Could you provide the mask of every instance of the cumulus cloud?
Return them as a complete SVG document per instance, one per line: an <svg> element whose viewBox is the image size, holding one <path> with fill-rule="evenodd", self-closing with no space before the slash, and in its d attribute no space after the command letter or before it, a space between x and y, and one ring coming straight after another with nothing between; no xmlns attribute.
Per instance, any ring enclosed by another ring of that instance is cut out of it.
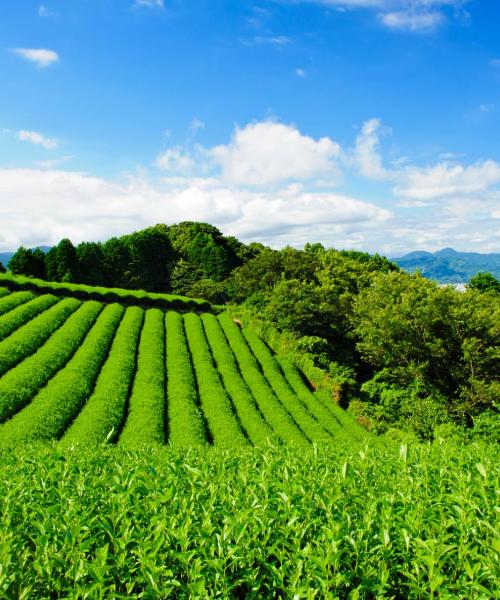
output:
<svg viewBox="0 0 500 600"><path fill-rule="evenodd" d="M26 141L30 143L35 145L39 145L46 149L52 149L57 148L58 144L56 140L52 138L48 138L44 136L40 133L35 131L23 130L18 131L18 138L22 141Z"/></svg>
<svg viewBox="0 0 500 600"><path fill-rule="evenodd" d="M179 174L191 172L195 166L195 161L188 152L188 151L178 146L167 149L165 152L158 155L154 164L159 168L169 173L174 173Z"/></svg>
<svg viewBox="0 0 500 600"><path fill-rule="evenodd" d="M400 175L401 182L395 188L395 193L405 197L423 200L430 200L455 195L461 196L473 193L483 192L492 186L500 183L500 163L487 159L468 166L447 162L440 163L436 165L422 168L412 167L406 169Z"/></svg>
<svg viewBox="0 0 500 600"><path fill-rule="evenodd" d="M306 180L321 176L338 177L337 159L340 155L340 146L328 137L323 137L317 140L302 134L296 127L272 121L253 122L242 128L236 128L229 144L216 146L208 151L209 156L220 169L224 180L233 184L256 186L266 186L296 180Z"/></svg>
<svg viewBox="0 0 500 600"><path fill-rule="evenodd" d="M59 56L56 51L46 49L13 48L11 52L18 55L27 60L36 64L38 67L45 68L59 61Z"/></svg>
<svg viewBox="0 0 500 600"><path fill-rule="evenodd" d="M407 30L415 32L418 31L429 31L436 28L438 25L442 24L445 19L444 15L440 12L436 11L421 12L407 11L398 11L394 12L380 13L379 18L384 25L391 29Z"/></svg>
<svg viewBox="0 0 500 600"><path fill-rule="evenodd" d="M329 227L345 237L348 231L359 231L390 219L391 213L368 202L344 195L304 192L296 185L273 193L227 187L215 179L168 179L154 184L140 177L131 177L117 184L82 173L71 171L28 169L0 169L0 249L10 249L22 244L51 244L66 236L75 241L102 239L132 231L159 222L170 223L194 219L214 223L225 232L249 240L256 239L273 244L277 235L293 243L307 232L312 240L315 227Z"/></svg>
<svg viewBox="0 0 500 600"><path fill-rule="evenodd" d="M380 143L380 136L386 134L390 131L387 127L383 126L380 120L376 118L372 118L364 123L359 134L356 139L355 147L353 153L353 160L362 175L367 178L381 181L393 178L393 172L388 170L383 167L381 155L379 151Z"/></svg>

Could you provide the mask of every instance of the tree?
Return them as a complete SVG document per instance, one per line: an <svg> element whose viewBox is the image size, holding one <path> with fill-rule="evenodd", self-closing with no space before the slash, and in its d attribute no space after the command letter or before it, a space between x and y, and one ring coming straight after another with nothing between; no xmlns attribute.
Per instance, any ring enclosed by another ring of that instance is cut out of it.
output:
<svg viewBox="0 0 500 600"><path fill-rule="evenodd" d="M94 242L81 242L76 248L76 252L79 265L80 275L79 282L90 285L105 285L106 281L104 270L104 259L101 244Z"/></svg>
<svg viewBox="0 0 500 600"><path fill-rule="evenodd" d="M63 238L56 247L51 249L47 256L47 272L52 280L64 282L78 282L80 278L79 265L76 249L68 238Z"/></svg>
<svg viewBox="0 0 500 600"><path fill-rule="evenodd" d="M0 262L0 273L4 273L6 272L6 268L4 266L2 262Z"/></svg>
<svg viewBox="0 0 500 600"><path fill-rule="evenodd" d="M15 274L20 274L31 277L41 278L45 278L46 274L45 267L45 256L42 250L38 248L32 249L21 246L11 258L8 264L10 270Z"/></svg>
<svg viewBox="0 0 500 600"><path fill-rule="evenodd" d="M481 292L490 292L500 293L500 281L489 272L479 272L471 278L468 285L469 289L473 289L477 290Z"/></svg>

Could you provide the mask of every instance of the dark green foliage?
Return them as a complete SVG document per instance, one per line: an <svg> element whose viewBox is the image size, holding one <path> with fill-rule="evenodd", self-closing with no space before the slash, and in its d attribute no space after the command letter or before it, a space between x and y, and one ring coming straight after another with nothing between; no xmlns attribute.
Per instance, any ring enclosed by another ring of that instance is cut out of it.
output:
<svg viewBox="0 0 500 600"><path fill-rule="evenodd" d="M125 424L118 443L127 447L135 447L156 444L163 444L165 440L166 405L165 356L165 334L164 315L159 309L151 309L146 312L144 324L141 334L137 362L137 369L129 401L129 408Z"/></svg>
<svg viewBox="0 0 500 600"><path fill-rule="evenodd" d="M0 446L9 446L24 442L57 439L63 434L67 427L78 414L86 400L90 396L101 367L106 358L116 330L124 311L123 307L117 304L113 304L104 308L94 325L67 364L32 399L30 403L0 427ZM22 408L17 404L16 409Z"/></svg>
<svg viewBox="0 0 500 600"><path fill-rule="evenodd" d="M79 282L84 284L101 286L106 284L106 277L104 271L104 257L101 244L94 242L81 242L76 248L77 256L79 264L80 274Z"/></svg>
<svg viewBox="0 0 500 600"><path fill-rule="evenodd" d="M429 437L431 429L447 417L471 426L473 416L485 410L493 409L499 393L500 323L500 305L495 295L481 293L476 290L459 293L450 288L440 288L424 278L400 273L379 276L370 287L361 292L355 303L353 319L358 349L366 360L378 371L372 381L362 386L371 401L379 402L379 417L390 424L391 419L412 424L409 414L414 421L412 428L425 437Z"/></svg>
<svg viewBox="0 0 500 600"><path fill-rule="evenodd" d="M8 265L11 272L15 274L20 274L32 277L43 278L46 276L45 255L43 251L39 248L31 249L21 246L10 259ZM5 272L5 268L3 271L0 269L1 272Z"/></svg>
<svg viewBox="0 0 500 600"><path fill-rule="evenodd" d="M112 343L109 354L99 374L92 394L85 404L83 408L63 436L62 443L66 445L94 446L116 439L125 417L126 406L135 372L137 346L145 312L137 307L129 307L125 312Z"/></svg>
<svg viewBox="0 0 500 600"><path fill-rule="evenodd" d="M475 289L481 292L491 292L500 293L500 280L495 277L489 272L479 272L470 279L468 286L471 289Z"/></svg>
<svg viewBox="0 0 500 600"><path fill-rule="evenodd" d="M67 283L71 283L80 281L80 268L77 253L75 248L70 240L66 238L60 241L58 245L50 249L45 258L47 276L49 280Z"/></svg>
<svg viewBox="0 0 500 600"><path fill-rule="evenodd" d="M498 594L498 507L499 471L496 448L445 443L391 447L338 443L333 449L295 452L283 447L227 453L216 448L188 452L171 449L151 449L141 452L126 452L111 448L62 453L51 448L24 448L2 453L0 464L0 492L5 540L2 549L1 595L6 598L259 598L397 598L413 600L428 598L496 598Z"/></svg>
<svg viewBox="0 0 500 600"><path fill-rule="evenodd" d="M6 271L6 269L2 262L0 262L0 273L5 273Z"/></svg>

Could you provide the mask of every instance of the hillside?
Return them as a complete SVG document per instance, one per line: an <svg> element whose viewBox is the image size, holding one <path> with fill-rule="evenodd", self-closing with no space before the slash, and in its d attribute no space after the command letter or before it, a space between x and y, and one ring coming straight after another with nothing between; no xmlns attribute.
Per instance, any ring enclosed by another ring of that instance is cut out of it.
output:
<svg viewBox="0 0 500 600"><path fill-rule="evenodd" d="M441 283L467 283L477 272L489 272L497 278L500 278L500 253L481 254L477 253L458 252L449 247L433 253L422 251L415 251L398 258L393 259L400 267L410 272L420 271L423 276Z"/></svg>
<svg viewBox="0 0 500 600"><path fill-rule="evenodd" d="M307 448L312 443L328 445L338 438L362 439L367 434L338 407L311 391L298 370L289 362L273 354L257 335L247 329L241 330L226 313L217 316L207 313L163 311L157 308L146 309L114 303L104 304L95 300L82 301L74 297L59 298L51 294L37 295L29 291L10 292L3 288L0 306L0 446L10 446L25 442L59 440L62 445L93 447L108 441L127 447L167 443L174 447L205 446L211 444L234 448L280 443Z"/></svg>

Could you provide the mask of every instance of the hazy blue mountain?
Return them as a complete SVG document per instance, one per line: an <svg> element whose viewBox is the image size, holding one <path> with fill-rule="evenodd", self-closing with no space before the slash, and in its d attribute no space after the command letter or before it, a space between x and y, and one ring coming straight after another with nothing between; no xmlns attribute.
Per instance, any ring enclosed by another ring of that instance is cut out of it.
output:
<svg viewBox="0 0 500 600"><path fill-rule="evenodd" d="M433 253L422 251L411 252L402 257L391 259L405 270L412 272L418 270L426 277L442 283L467 283L472 276L481 271L487 271L500 279L500 253L485 254L469 252L458 252L451 248L446 248Z"/></svg>
<svg viewBox="0 0 500 600"><path fill-rule="evenodd" d="M6 268L8 263L8 262L15 252L13 251L9 251L11 252L0 252L0 261ZM40 246L41 249L46 253L52 248L49 246Z"/></svg>

